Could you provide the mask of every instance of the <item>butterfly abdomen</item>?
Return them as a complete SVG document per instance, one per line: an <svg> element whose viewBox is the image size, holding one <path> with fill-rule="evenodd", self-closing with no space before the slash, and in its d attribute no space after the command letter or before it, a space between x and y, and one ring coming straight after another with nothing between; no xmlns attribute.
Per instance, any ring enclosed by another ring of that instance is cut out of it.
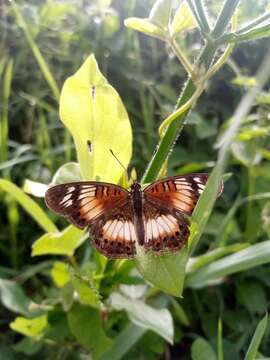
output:
<svg viewBox="0 0 270 360"><path fill-rule="evenodd" d="M131 190L132 202L134 214L134 224L138 242L139 245L143 245L144 243L145 232L143 218L143 192L141 191L141 187L139 183L135 183L132 187Z"/></svg>

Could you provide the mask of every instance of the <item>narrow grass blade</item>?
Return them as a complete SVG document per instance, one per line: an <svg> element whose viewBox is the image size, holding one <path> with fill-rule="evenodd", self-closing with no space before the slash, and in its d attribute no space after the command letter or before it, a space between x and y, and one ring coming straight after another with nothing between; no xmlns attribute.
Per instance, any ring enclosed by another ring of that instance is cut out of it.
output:
<svg viewBox="0 0 270 360"><path fill-rule="evenodd" d="M112 345L106 353L101 356L99 360L118 360L123 359L124 356L132 347L144 334L147 330L146 328L143 328L131 323L124 328L114 340L113 344Z"/></svg>
<svg viewBox="0 0 270 360"><path fill-rule="evenodd" d="M185 285L190 287L197 288L203 287L208 285L212 281L219 278L227 276L231 274L243 271L260 265L265 264L270 262L270 240L269 240L251 246L236 253L225 257L219 260L215 261L208 265L188 274Z"/></svg>
<svg viewBox="0 0 270 360"><path fill-rule="evenodd" d="M265 332L268 320L268 314L266 314L262 320L259 323L256 328L255 332L253 336L247 352L244 360L255 360L258 350L259 347Z"/></svg>
<svg viewBox="0 0 270 360"><path fill-rule="evenodd" d="M17 5L14 0L13 2L12 0L11 5L15 15L16 20L18 24L22 29L30 47L36 59L44 77L48 84L56 100L58 101L60 96L60 92L57 84L50 70L49 66L43 56L40 50L35 42L29 29L26 22L21 14Z"/></svg>
<svg viewBox="0 0 270 360"><path fill-rule="evenodd" d="M54 223L49 219L47 215L38 204L27 195L18 187L9 181L4 179L0 179L0 189L6 192L16 200L29 214L46 232L57 232L58 230Z"/></svg>
<svg viewBox="0 0 270 360"><path fill-rule="evenodd" d="M217 344L217 354L218 360L224 360L223 346L222 333L222 320L220 317L218 321Z"/></svg>

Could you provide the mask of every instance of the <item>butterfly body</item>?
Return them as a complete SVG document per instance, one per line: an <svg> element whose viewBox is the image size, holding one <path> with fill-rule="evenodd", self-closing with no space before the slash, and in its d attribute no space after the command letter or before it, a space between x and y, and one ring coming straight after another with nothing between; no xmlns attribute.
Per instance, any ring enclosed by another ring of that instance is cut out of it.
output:
<svg viewBox="0 0 270 360"><path fill-rule="evenodd" d="M191 174L184 176L169 177L153 183L142 189L140 184L136 182L132 185L130 191L113 184L89 181L64 184L54 186L47 190L45 200L48 207L67 218L70 222L82 229L89 226L92 243L100 252L109 258L134 258L137 246L143 246L146 251L152 251L159 255L166 251L174 252L181 249L187 242L189 234L189 219L208 178L208 174ZM223 192L221 187L219 193Z"/></svg>

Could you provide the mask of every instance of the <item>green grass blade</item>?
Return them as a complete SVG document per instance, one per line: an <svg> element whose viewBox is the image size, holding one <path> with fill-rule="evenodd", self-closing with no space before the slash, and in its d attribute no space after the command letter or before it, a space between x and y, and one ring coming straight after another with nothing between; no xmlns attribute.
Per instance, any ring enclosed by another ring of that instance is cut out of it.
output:
<svg viewBox="0 0 270 360"><path fill-rule="evenodd" d="M253 245L234 254L225 257L212 263L193 272L192 272L187 276L185 285L191 287L198 288L206 286L212 281L219 278L227 276L234 273L241 272L246 270L260 265L265 264L270 262L270 240L269 240Z"/></svg>
<svg viewBox="0 0 270 360"><path fill-rule="evenodd" d="M118 360L123 359L123 357L132 347L144 334L147 330L146 328L143 328L131 323L124 328L114 340L113 344L107 352L101 356L99 360Z"/></svg>
<svg viewBox="0 0 270 360"><path fill-rule="evenodd" d="M10 59L7 64L4 74L3 79L3 95L2 104L3 108L1 116L0 131L0 160L1 162L7 160L8 156L8 131L9 133L8 120L9 99L11 91L11 86L13 74L13 59Z"/></svg>
<svg viewBox="0 0 270 360"><path fill-rule="evenodd" d="M4 179L0 179L0 189L6 192L16 200L28 213L46 232L57 232L58 230L54 223L49 219L47 215L38 204L27 195L18 187L9 181Z"/></svg>
<svg viewBox="0 0 270 360"><path fill-rule="evenodd" d="M223 346L222 333L222 319L220 318L219 317L218 321L217 344L217 356L218 360L224 360Z"/></svg>
<svg viewBox="0 0 270 360"><path fill-rule="evenodd" d="M50 70L49 66L43 56L40 50L35 42L29 29L26 22L25 21L19 10L18 6L16 5L15 1L12 1L11 4L13 10L16 18L17 23L22 29L30 47L36 59L44 77L48 84L56 100L58 101L60 96L60 92L57 84Z"/></svg>
<svg viewBox="0 0 270 360"><path fill-rule="evenodd" d="M253 336L247 352L244 360L255 360L258 350L259 347L265 332L268 320L268 315L266 314L263 319L259 322L256 328L255 332Z"/></svg>

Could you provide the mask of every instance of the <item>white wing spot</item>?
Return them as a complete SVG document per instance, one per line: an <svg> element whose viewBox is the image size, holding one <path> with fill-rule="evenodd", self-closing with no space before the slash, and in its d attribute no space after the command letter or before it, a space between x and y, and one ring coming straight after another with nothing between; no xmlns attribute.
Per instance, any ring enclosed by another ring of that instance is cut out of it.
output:
<svg viewBox="0 0 270 360"><path fill-rule="evenodd" d="M201 179L198 177L194 177L194 179L197 183L201 183Z"/></svg>
<svg viewBox="0 0 270 360"><path fill-rule="evenodd" d="M75 187L73 186L69 187L68 186L67 193L72 193L75 189Z"/></svg>
<svg viewBox="0 0 270 360"><path fill-rule="evenodd" d="M64 205L64 207L68 207L72 205L74 203L72 202L74 201L71 200L67 201Z"/></svg>
<svg viewBox="0 0 270 360"><path fill-rule="evenodd" d="M70 193L65 196L63 198L60 202L60 204L62 204L69 200L72 196L72 193Z"/></svg>

